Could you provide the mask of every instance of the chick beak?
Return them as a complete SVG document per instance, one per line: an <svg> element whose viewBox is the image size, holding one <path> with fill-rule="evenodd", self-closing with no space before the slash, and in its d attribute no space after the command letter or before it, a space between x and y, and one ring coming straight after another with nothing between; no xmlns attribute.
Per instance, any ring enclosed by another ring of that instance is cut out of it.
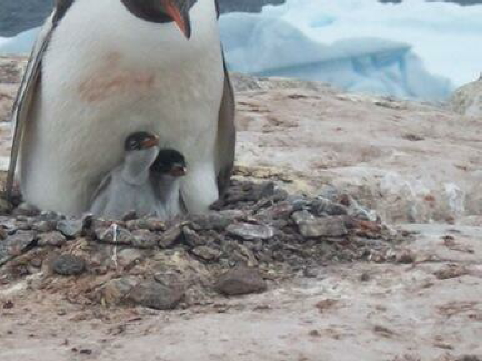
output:
<svg viewBox="0 0 482 361"><path fill-rule="evenodd" d="M159 137L157 136L153 136L148 139L144 140L141 144L142 148L145 149L146 149L159 145Z"/></svg>
<svg viewBox="0 0 482 361"><path fill-rule="evenodd" d="M181 177L185 175L187 171L185 166L181 165L175 165L170 169L169 174L172 176L177 177Z"/></svg>
<svg viewBox="0 0 482 361"><path fill-rule="evenodd" d="M191 26L188 12L184 13L182 12L179 7L175 0L161 0L163 6L167 14L172 18L186 38L189 39L191 35Z"/></svg>

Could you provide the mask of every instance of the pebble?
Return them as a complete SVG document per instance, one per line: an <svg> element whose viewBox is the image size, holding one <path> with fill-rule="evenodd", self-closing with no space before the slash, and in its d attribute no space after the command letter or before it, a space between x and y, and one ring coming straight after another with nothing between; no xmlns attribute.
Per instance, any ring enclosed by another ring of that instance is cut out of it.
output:
<svg viewBox="0 0 482 361"><path fill-rule="evenodd" d="M53 261L52 266L53 271L57 274L66 276L79 275L85 272L86 268L86 263L84 259L80 257L74 255L68 254L63 254L58 257Z"/></svg>
<svg viewBox="0 0 482 361"><path fill-rule="evenodd" d="M335 203L327 199L321 198L312 202L311 207L313 214L320 216L324 216L329 215L327 216L348 215L348 208L340 204Z"/></svg>
<svg viewBox="0 0 482 361"><path fill-rule="evenodd" d="M206 239L205 239L198 234L187 226L183 226L182 228L182 232L183 242L188 245L192 247L196 247L198 246L205 245L206 243Z"/></svg>
<svg viewBox="0 0 482 361"><path fill-rule="evenodd" d="M120 227L116 227L118 231L114 232L114 227L112 226L106 229L104 228L96 228L95 232L97 239L103 242L112 244L125 245L131 245L134 241L134 237L131 232L124 228ZM116 237L114 237L114 233L116 233Z"/></svg>
<svg viewBox="0 0 482 361"><path fill-rule="evenodd" d="M261 276L258 270L252 268L242 267L238 267L233 269L222 275L216 283L215 286L216 291L225 295L240 295L263 292L267 290L267 283Z"/></svg>
<svg viewBox="0 0 482 361"><path fill-rule="evenodd" d="M237 224L233 224L227 227L226 232L233 236L242 238L246 240L266 240L271 239L274 235L274 230L271 226L265 225L261 225L245 223L239 223Z"/></svg>

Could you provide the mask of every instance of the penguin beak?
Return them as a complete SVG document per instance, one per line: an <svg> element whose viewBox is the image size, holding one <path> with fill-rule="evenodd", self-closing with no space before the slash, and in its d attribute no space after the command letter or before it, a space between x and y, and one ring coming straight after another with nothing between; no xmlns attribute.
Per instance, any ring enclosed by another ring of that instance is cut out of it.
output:
<svg viewBox="0 0 482 361"><path fill-rule="evenodd" d="M182 11L179 6L176 0L161 0L163 6L167 14L172 18L186 38L189 39L191 35L191 27L189 15L188 11Z"/></svg>
<svg viewBox="0 0 482 361"><path fill-rule="evenodd" d="M159 137L156 135L148 139L143 141L141 144L142 148L145 149L146 149L159 145Z"/></svg>
<svg viewBox="0 0 482 361"><path fill-rule="evenodd" d="M180 177L186 175L187 169L186 171L186 167L182 165L176 164L170 169L169 174L174 177Z"/></svg>

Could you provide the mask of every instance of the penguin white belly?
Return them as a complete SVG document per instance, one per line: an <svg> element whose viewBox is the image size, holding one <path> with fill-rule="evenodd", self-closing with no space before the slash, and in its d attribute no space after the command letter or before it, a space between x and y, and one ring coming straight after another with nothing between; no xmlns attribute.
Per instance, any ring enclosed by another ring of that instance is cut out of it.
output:
<svg viewBox="0 0 482 361"><path fill-rule="evenodd" d="M122 161L125 137L135 131L152 131L161 137L161 145L179 150L187 159L188 175L184 177L181 190L189 212L201 212L218 197L214 166L214 147L224 75L214 1L200 0L191 9L192 36L188 41L173 23L163 24L149 23L137 18L127 11L119 0L76 0L55 30L43 62L41 91L25 134L21 152L21 185L25 200L43 209L55 210L68 214L78 214L88 209L90 197L104 175Z"/></svg>

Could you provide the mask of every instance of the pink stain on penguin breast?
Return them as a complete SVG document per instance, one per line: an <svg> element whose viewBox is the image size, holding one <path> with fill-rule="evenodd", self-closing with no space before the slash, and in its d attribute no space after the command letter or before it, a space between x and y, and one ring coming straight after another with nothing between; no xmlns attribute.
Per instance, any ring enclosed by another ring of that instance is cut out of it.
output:
<svg viewBox="0 0 482 361"><path fill-rule="evenodd" d="M155 73L151 71L140 69L132 70L122 66L121 61L122 56L116 52L111 52L106 56L103 64L95 71L91 73L79 83L77 90L81 100L89 103L96 102L100 102L115 97L120 97L131 94L141 95L149 92L154 88L155 82Z"/></svg>

